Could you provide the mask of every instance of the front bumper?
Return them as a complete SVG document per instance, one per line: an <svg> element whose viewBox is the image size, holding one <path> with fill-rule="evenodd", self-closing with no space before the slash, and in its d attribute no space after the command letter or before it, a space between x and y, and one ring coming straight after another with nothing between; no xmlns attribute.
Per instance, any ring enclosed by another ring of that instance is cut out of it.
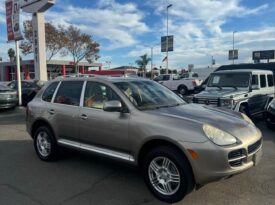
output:
<svg viewBox="0 0 275 205"><path fill-rule="evenodd" d="M199 155L198 159L194 160L192 158L188 153L186 153L192 167L196 183L199 185L203 185L212 182L217 181L228 178L234 175L241 173L258 164L262 156L262 136L252 137L250 138L254 140L249 140L238 145L222 147L216 145L210 141L202 143L197 143L183 142L182 146L184 146L186 150L190 149L194 151Z"/></svg>
<svg viewBox="0 0 275 205"><path fill-rule="evenodd" d="M17 106L18 102L18 99L16 98L10 98L3 100L1 98L0 103L0 108L3 109L11 108Z"/></svg>

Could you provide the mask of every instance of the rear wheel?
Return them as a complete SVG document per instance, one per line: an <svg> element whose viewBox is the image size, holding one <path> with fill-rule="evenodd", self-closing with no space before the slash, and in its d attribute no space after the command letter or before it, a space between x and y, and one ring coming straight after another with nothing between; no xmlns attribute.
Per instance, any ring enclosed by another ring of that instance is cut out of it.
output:
<svg viewBox="0 0 275 205"><path fill-rule="evenodd" d="M180 85L178 89L178 93L182 95L187 95L188 94L188 90L186 86L184 85Z"/></svg>
<svg viewBox="0 0 275 205"><path fill-rule="evenodd" d="M179 201L183 199L187 194L193 190L194 186L194 181L191 169L185 157L181 152L176 149L172 147L159 147L154 149L147 154L145 158L145 162L143 164L143 174L146 183L151 192L159 199L166 202L170 203L174 203Z"/></svg>
<svg viewBox="0 0 275 205"><path fill-rule="evenodd" d="M40 126L36 131L34 135L34 147L37 154L40 159L44 161L52 161L57 159L58 153L58 146L55 139L53 134L51 130L46 126Z"/></svg>

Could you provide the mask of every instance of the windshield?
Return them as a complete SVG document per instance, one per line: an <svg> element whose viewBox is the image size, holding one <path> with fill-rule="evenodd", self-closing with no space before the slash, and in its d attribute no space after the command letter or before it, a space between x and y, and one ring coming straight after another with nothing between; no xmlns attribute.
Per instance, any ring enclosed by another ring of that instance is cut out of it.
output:
<svg viewBox="0 0 275 205"><path fill-rule="evenodd" d="M174 93L168 89L161 85L155 82L151 81L129 81L127 82L120 82L114 83L128 98L132 103L132 104L140 110L156 109L164 107L171 107L186 104L186 102Z"/></svg>
<svg viewBox="0 0 275 205"><path fill-rule="evenodd" d="M229 87L238 88L236 87L244 88L249 86L250 78L250 73L212 73L210 79L208 83L208 87L220 87L218 88L225 87Z"/></svg>

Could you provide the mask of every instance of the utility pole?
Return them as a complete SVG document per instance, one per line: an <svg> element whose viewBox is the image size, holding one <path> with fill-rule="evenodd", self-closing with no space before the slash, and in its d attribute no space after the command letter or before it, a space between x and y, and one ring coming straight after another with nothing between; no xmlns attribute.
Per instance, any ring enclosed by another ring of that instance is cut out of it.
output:
<svg viewBox="0 0 275 205"><path fill-rule="evenodd" d="M169 63L168 60L169 62L168 57L168 33L169 35L168 30L168 10L171 6L172 8L172 4L170 4L166 7L167 13L166 11L167 15L167 29L166 44L166 74L168 74L168 67Z"/></svg>
<svg viewBox="0 0 275 205"><path fill-rule="evenodd" d="M238 31L233 31L233 63L234 65L235 55L235 44L234 46L235 42L235 33Z"/></svg>

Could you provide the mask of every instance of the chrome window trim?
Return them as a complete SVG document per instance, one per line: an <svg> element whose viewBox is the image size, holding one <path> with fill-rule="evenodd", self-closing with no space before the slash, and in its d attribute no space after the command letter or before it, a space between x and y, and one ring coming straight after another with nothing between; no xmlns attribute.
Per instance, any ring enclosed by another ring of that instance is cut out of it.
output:
<svg viewBox="0 0 275 205"><path fill-rule="evenodd" d="M59 81L59 84L57 86L53 96L50 103L54 103L54 100L58 91L61 84L61 81Z"/></svg>

